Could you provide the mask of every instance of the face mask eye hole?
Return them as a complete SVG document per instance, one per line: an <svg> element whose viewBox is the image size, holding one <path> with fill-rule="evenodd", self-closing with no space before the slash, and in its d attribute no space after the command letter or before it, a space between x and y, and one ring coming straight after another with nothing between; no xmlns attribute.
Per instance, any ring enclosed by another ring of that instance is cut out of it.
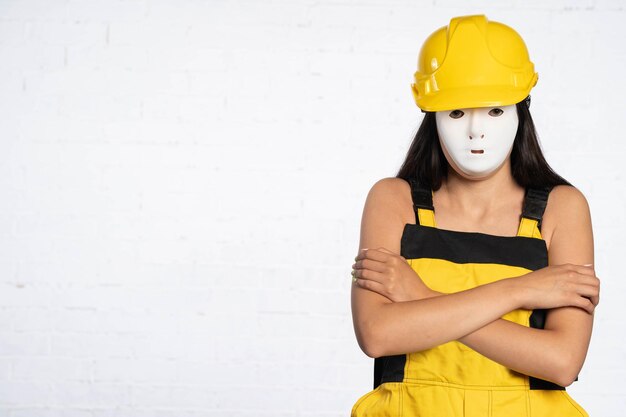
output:
<svg viewBox="0 0 626 417"><path fill-rule="evenodd" d="M464 112L460 110L454 110L449 113L449 116L454 119L458 119L462 117L464 114Z"/></svg>
<svg viewBox="0 0 626 417"><path fill-rule="evenodd" d="M494 108L490 110L489 113L490 116L497 117L503 114L503 110L499 108Z"/></svg>

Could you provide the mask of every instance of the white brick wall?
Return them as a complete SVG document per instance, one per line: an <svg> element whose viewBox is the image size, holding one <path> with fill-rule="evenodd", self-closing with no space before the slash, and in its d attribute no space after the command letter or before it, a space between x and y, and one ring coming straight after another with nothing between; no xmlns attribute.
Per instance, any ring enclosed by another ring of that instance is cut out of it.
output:
<svg viewBox="0 0 626 417"><path fill-rule="evenodd" d="M357 248L361 210L367 191L377 179L395 175L420 118L409 89L422 40L454 15L481 13L515 27L526 40L540 76L531 107L550 163L584 192L592 208L598 273L603 279L603 293L587 363L570 392L593 416L620 417L626 405L623 325L625 282L617 260L624 252L624 123L625 3L617 0L543 1L348 1L0 0L0 417L245 417L344 416L371 385L372 363L358 348L352 330L349 303L350 266Z"/></svg>

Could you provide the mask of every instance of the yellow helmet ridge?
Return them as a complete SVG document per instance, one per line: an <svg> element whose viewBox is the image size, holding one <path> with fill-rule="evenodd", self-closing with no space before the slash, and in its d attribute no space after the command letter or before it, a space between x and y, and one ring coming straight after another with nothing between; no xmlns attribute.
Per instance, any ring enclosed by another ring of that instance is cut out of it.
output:
<svg viewBox="0 0 626 417"><path fill-rule="evenodd" d="M415 81L411 86L415 101L418 107L425 111L440 111L464 108L502 106L518 103L528 96L531 89L537 83L538 75L534 69L534 65L530 60L526 45L520 35L510 27L498 22L488 21L484 15L454 17L448 25L437 30L428 37L422 46L418 61L418 69L414 74Z"/></svg>

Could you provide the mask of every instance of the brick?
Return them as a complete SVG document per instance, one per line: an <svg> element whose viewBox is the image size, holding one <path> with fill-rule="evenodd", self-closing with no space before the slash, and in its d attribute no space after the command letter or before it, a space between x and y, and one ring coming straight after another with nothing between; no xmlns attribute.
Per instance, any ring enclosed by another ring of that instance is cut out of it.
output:
<svg viewBox="0 0 626 417"><path fill-rule="evenodd" d="M131 401L131 389L130 385L120 384L95 383L88 381L81 381L77 382L69 381L55 382L51 389L52 404L62 409L71 407L82 408L93 410L97 408L110 406L114 404L119 407L129 406Z"/></svg>
<svg viewBox="0 0 626 417"><path fill-rule="evenodd" d="M80 380L84 381L90 379L91 369L90 362L81 359L65 358L47 356L45 357L39 357L17 358L13 361L12 368L12 380L37 381L65 381Z"/></svg>
<svg viewBox="0 0 626 417"><path fill-rule="evenodd" d="M215 393L203 386L151 386L139 385L132 388L132 398L133 404L139 408L144 407L162 408L166 407L170 408L174 407L181 408L208 408L213 406L216 401Z"/></svg>
<svg viewBox="0 0 626 417"><path fill-rule="evenodd" d="M9 406L27 406L31 407L35 405L45 405L49 402L51 397L50 392L50 383L31 381L0 381L0 404L2 407Z"/></svg>
<svg viewBox="0 0 626 417"><path fill-rule="evenodd" d="M39 355L46 355L49 351L49 344L48 335L44 333L32 332L23 333L11 332L4 330L0 332L0 356L16 356Z"/></svg>
<svg viewBox="0 0 626 417"><path fill-rule="evenodd" d="M7 19L24 20L35 18L39 19L54 20L64 19L66 16L66 7L64 3L53 3L43 0L32 0L28 2L25 2L17 0L8 0L3 2L2 17Z"/></svg>

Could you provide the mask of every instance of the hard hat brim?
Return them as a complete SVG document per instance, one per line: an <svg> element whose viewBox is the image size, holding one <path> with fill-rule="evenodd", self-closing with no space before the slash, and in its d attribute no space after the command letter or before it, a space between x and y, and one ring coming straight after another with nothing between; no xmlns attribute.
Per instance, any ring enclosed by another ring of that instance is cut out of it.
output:
<svg viewBox="0 0 626 417"><path fill-rule="evenodd" d="M466 108L474 108L512 105L523 101L529 94L532 87L523 89L507 87L508 86L476 86L474 87L466 87L439 91L435 94L431 94L415 98L417 106L422 110L431 112L452 110ZM415 90L413 86L414 94Z"/></svg>

